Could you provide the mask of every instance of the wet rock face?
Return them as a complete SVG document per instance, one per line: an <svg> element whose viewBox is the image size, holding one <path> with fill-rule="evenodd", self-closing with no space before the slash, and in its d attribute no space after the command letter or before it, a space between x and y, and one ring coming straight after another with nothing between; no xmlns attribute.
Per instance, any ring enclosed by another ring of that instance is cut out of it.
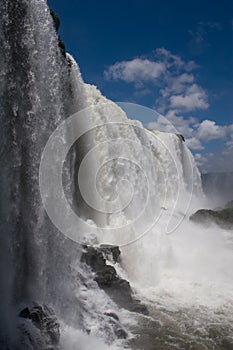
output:
<svg viewBox="0 0 233 350"><path fill-rule="evenodd" d="M229 202L229 203L225 208L225 209L214 210L202 209L198 210L197 212L190 216L190 220L191 220L198 223L207 224L211 222L212 222L225 229L232 229L233 227L233 209L231 206L231 202Z"/></svg>
<svg viewBox="0 0 233 350"><path fill-rule="evenodd" d="M103 244L101 245L100 245L99 249L104 255L108 260L112 260L115 263L119 263L120 261L120 254L121 254L120 250L118 246L114 246Z"/></svg>
<svg viewBox="0 0 233 350"><path fill-rule="evenodd" d="M21 318L27 319L31 320L32 324L39 330L41 334L41 338L45 340L49 349L54 349L54 350L58 349L59 342L60 336L60 326L56 317L52 309L45 305L33 304L35 305L31 307L27 307L20 311L19 316Z"/></svg>
<svg viewBox="0 0 233 350"><path fill-rule="evenodd" d="M106 260L103 255L101 251L100 251L96 248L89 246L84 246L84 251L81 257L81 262L83 262L85 263L92 268L93 271L101 271L106 265Z"/></svg>
<svg viewBox="0 0 233 350"><path fill-rule="evenodd" d="M120 261L120 251L119 247L115 246L105 245L101 245L100 247L96 247L84 246L84 251L80 260L85 263L92 268L95 273L94 279L98 284L100 288L104 290L117 305L130 311L141 313L147 315L148 311L146 307L138 300L133 297L133 292L130 285L128 281L119 277L114 266L106 264L106 258L112 262L116 263Z"/></svg>

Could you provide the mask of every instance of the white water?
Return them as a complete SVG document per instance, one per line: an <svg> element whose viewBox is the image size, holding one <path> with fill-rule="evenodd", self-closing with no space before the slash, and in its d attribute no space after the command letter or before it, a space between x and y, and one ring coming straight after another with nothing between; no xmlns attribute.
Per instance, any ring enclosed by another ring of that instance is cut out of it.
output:
<svg viewBox="0 0 233 350"><path fill-rule="evenodd" d="M233 253L230 233L213 225L207 228L195 224L189 221L189 216L198 209L206 206L206 200L202 192L200 175L190 152L176 135L157 131L146 131L138 121L128 120L125 113L116 105L102 96L94 86L85 84L86 107L92 106L92 115L93 125L104 125L92 131L92 149L88 148L84 169L88 170L89 178L83 182L82 173L78 181L83 195L94 209L91 218L103 229L97 232L100 242L120 245L123 255L122 263L129 279L139 293L143 293L146 298L166 304L194 307L201 305L210 308L223 308L226 312L233 299L233 273L230 267L233 266ZM97 189L96 198L90 197L94 193L93 184Z"/></svg>
<svg viewBox="0 0 233 350"><path fill-rule="evenodd" d="M2 253L1 283L6 289L1 295L3 314L1 323L10 327L11 315L8 304L15 302L14 296L26 303L36 298L52 304L62 323L62 344L64 349L74 350L95 348L104 349L104 343L117 341L104 314L107 310L118 312L117 307L93 281L92 272L79 267L79 248L60 235L47 220L39 195L38 182L39 161L46 141L58 124L71 114L88 107L86 118L81 118L72 131L74 135L84 126L89 128L84 139L80 153L77 145L76 158L87 156L80 163L75 185L80 185L77 201L82 195L91 208L77 206L86 222L95 222L90 227L90 233L95 233L101 242L121 245L122 262L125 272L119 271L127 276L138 294L155 305L159 302L166 308L202 306L212 309L219 309L230 313L233 286L231 237L228 233L213 226L208 229L192 224L188 220L188 215L203 205L200 175L191 154L177 135L145 130L139 122L129 120L121 108L101 95L95 87L83 83L79 70L72 58L71 74L62 64L49 12L44 1L32 0L28 2L15 1L13 8L7 0L1 3L6 27L12 25L7 16L11 13L16 31L1 29L1 39L4 43L4 55L1 62L2 85L0 91L4 102L2 110L3 125L2 152L1 208L3 219L1 229L4 234L1 239ZM10 71L8 63L11 59L15 71ZM91 329L91 337L80 330ZM74 169L64 169L72 174ZM7 192L8 188L12 188L12 193ZM25 284L28 290L23 289Z"/></svg>
<svg viewBox="0 0 233 350"><path fill-rule="evenodd" d="M80 334L80 348L88 347L88 334L81 336L87 329L91 330L90 345L99 337L104 339L100 342L113 342L116 338L108 317L103 313L107 311L116 311L116 306L95 283L91 271L80 266L80 246L67 239L50 222L42 203L39 187L39 166L44 147L51 134L61 122L71 114L83 108L85 100L81 87L72 78L79 80L76 74L70 77L70 70L66 61L61 55L51 16L45 1L41 0L2 0L0 6L0 40L2 47L2 53L0 59L0 119L1 123L0 152L1 175L0 180L0 247L1 251L0 258L0 349L40 350L45 341L37 328L33 326L30 320L26 320L27 329L25 333L19 332L19 323L24 325L24 320L18 318L19 312L25 307L31 305L34 301L52 306L61 323L65 325L63 329L75 329L75 334ZM73 171L72 158L64 168L65 178L65 187L69 188ZM66 332L62 339L65 349L73 349L72 339L64 339Z"/></svg>

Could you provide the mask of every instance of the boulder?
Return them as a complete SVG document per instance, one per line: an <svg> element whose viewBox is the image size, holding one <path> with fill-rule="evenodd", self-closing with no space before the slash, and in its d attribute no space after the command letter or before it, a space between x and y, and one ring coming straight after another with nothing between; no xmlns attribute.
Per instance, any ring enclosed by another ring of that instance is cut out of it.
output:
<svg viewBox="0 0 233 350"><path fill-rule="evenodd" d="M136 300L133 296L133 292L130 285L128 281L118 276L115 267L106 263L106 257L109 258L109 255L114 263L118 262L121 253L119 247L115 246L107 245L102 245L99 247L84 246L84 250L80 260L85 263L92 268L95 273L94 279L98 284L100 288L104 290L117 305L131 311L140 313L148 315L148 311L145 305L141 304L140 300Z"/></svg>
<svg viewBox="0 0 233 350"><path fill-rule="evenodd" d="M56 317L52 309L45 305L41 305L34 303L35 304L31 307L26 307L22 310L20 312L18 316L21 318L30 319L33 325L40 330L42 336L47 337L49 345L54 346L55 346L59 344L60 334L60 326Z"/></svg>
<svg viewBox="0 0 233 350"><path fill-rule="evenodd" d="M83 262L85 263L92 268L92 270L96 272L99 271L103 270L106 265L106 260L104 257L102 252L95 248L91 246L83 245L84 250L81 257L81 262Z"/></svg>

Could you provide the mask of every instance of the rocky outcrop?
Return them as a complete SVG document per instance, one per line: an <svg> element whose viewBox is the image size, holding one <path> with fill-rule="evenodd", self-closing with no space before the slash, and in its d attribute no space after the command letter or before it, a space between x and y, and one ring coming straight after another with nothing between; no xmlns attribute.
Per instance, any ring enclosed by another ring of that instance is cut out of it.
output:
<svg viewBox="0 0 233 350"><path fill-rule="evenodd" d="M183 135L181 134L176 134L176 135L180 140L181 142L185 142L185 139Z"/></svg>
<svg viewBox="0 0 233 350"><path fill-rule="evenodd" d="M141 313L147 315L148 311L145 305L141 304L140 300L135 299L130 285L128 281L118 276L115 267L107 263L106 258L114 264L118 263L120 260L120 251L119 247L115 246L106 245L102 245L98 247L84 246L84 251L80 260L90 266L95 273L94 279L98 284L100 288L104 290L117 305L130 311Z"/></svg>
<svg viewBox="0 0 233 350"><path fill-rule="evenodd" d="M233 227L233 207L231 207L232 203L233 202L229 202L229 207L227 206L223 209L216 210L202 209L198 210L197 212L190 216L190 220L191 220L198 223L205 224L212 222L225 229L232 229Z"/></svg>
<svg viewBox="0 0 233 350"><path fill-rule="evenodd" d="M58 16L51 7L50 9L50 13L53 20L54 26L55 29L57 33L58 33L58 32L60 25L60 20ZM58 35L58 45L63 56L66 58L66 50L64 42L62 41L60 35Z"/></svg>
<svg viewBox="0 0 233 350"><path fill-rule="evenodd" d="M60 25L60 20L58 16L54 11L52 8L49 8L51 16L52 16L55 30L57 31L55 32L58 32Z"/></svg>
<svg viewBox="0 0 233 350"><path fill-rule="evenodd" d="M102 252L106 259L111 260L115 263L119 263L120 261L120 257L121 253L119 248L118 246L114 246L105 244L101 244L99 248L98 249Z"/></svg>
<svg viewBox="0 0 233 350"><path fill-rule="evenodd" d="M39 339L46 347L44 350L50 349L51 350L58 350L59 348L60 330L60 326L56 317L52 309L45 305L41 305L34 303L33 306L27 307L21 310L18 316L22 319L26 319L30 320L32 324L38 331L40 335ZM27 335L29 342L34 342L33 338L28 329L23 328L22 332L26 338ZM36 340L37 344L39 340Z"/></svg>

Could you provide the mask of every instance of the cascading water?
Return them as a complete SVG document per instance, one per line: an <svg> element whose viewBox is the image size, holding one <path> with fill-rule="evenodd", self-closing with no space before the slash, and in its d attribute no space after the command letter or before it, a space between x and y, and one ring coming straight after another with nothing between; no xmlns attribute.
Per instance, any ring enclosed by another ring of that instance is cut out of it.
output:
<svg viewBox="0 0 233 350"><path fill-rule="evenodd" d="M77 91L71 77L69 64L61 54L51 15L45 1L41 0L17 1L2 0L0 7L0 39L2 50L0 61L0 87L1 103L0 118L1 122L0 155L1 170L0 189L0 229L1 233L0 278L1 289L0 300L1 319L0 323L0 349L46 349L46 344L39 338L38 330L26 330L23 337L18 318L19 311L35 302L50 304L63 323L78 329L90 328L92 322L98 323L93 333L102 334L107 330L111 338L111 328L105 325L104 311L113 306L107 297L99 303L93 300L89 307L88 301L93 299L93 294L101 299L104 293L100 291L95 283L91 281L91 273L81 269L78 263L80 256L80 246L65 238L50 221L43 207L39 187L39 166L43 150L50 135L65 118L82 108L85 102L81 90ZM73 171L70 165L75 157L71 156L64 169L65 179L70 182ZM74 335L79 338L80 348L85 349L89 342L81 332ZM64 337L64 348L72 347L72 339L69 344ZM90 283L92 292L87 289ZM100 347L105 348L101 342Z"/></svg>
<svg viewBox="0 0 233 350"><path fill-rule="evenodd" d="M1 301L4 307L39 296L43 299L47 284L48 275L44 274L49 264L47 252L52 248L54 240L52 236L54 231L45 216L41 202L38 184L38 169L42 150L51 132L68 113L68 101L65 97L67 87L65 67L62 63L52 22L48 9L43 1L1 1L1 22L0 37L2 50L1 59L1 139L1 180L0 184L1 192L0 206L1 210L1 285L4 286L5 295L1 295ZM6 329L6 320L2 316L1 321ZM63 77L65 82L60 85Z"/></svg>
<svg viewBox="0 0 233 350"><path fill-rule="evenodd" d="M92 217L101 229L96 232L100 242L120 245L123 253L123 265L131 282L148 299L152 306L151 312L165 321L165 329L162 327L159 335L167 344L165 348L187 345L224 348L225 344L232 344L231 333L231 315L228 310L232 308L232 273L229 269L233 262L232 251L232 240L229 233L213 225L207 228L189 222L189 215L199 208L207 204L202 192L200 174L190 153L178 135L145 130L140 123L128 120L124 112L117 106L103 97L94 86L85 85L87 106L92 106L89 123L91 144L86 149L86 155L79 169L79 184L83 197L93 210L86 212L88 218ZM152 349L157 345L152 325L150 343L146 343L146 349ZM133 114L132 109L136 108L137 113L140 106L130 106L126 104L125 109L132 118ZM157 310L154 305L155 299L159 306ZM184 321L182 315L186 315L188 320ZM188 328L192 329L192 335L189 335ZM195 323L199 330L197 335L195 328ZM167 324L171 332L165 331ZM213 323L216 327L213 334ZM148 111L142 109L141 113ZM163 309L168 309L167 314ZM85 178L87 172L89 177Z"/></svg>
<svg viewBox="0 0 233 350"><path fill-rule="evenodd" d="M86 153L79 165L76 187L79 187L82 197L88 205L89 210L84 212L84 217L93 219L99 228L92 227L100 242L120 245L122 252L122 264L130 281L152 306L151 312L165 320L165 327L159 335L167 344L166 349L188 345L222 348L227 344L232 344L231 331L231 315L228 310L232 308L232 273L229 269L233 262L232 247L232 238L229 233L213 225L208 228L191 223L188 218L196 209L206 205L206 200L202 192L201 177L192 156L179 135L145 130L139 122L127 119L126 114L116 105L104 98L94 86L85 85L86 105L91 107L85 118L89 133L87 139L92 140L84 146ZM130 116L137 115L141 107L127 104L120 104ZM152 340L146 345L146 349L153 349L156 344L154 333L151 329L149 336ZM165 335L166 323L172 332ZM213 322L217 326L213 335L212 328ZM192 336L183 327L192 329ZM187 315L187 321L183 321L182 314ZM196 334L195 321L200 333ZM167 314L163 315L164 309L168 309ZM155 300L160 306L156 309ZM148 112L142 108L141 113ZM119 269L119 273L126 274Z"/></svg>
<svg viewBox="0 0 233 350"><path fill-rule="evenodd" d="M206 173L202 174L202 179L203 189L206 194L206 195L210 200L210 204L212 208L223 206L225 205L227 201L231 201L233 197L233 173L231 172L209 172L211 173Z"/></svg>
<svg viewBox="0 0 233 350"><path fill-rule="evenodd" d="M82 333L81 329L91 329L93 334L102 337L109 343L115 340L111 327L106 321L106 310L118 308L94 282L92 272L80 263L81 245L65 237L56 227L56 222L50 217L55 226L49 220L45 211L47 198L41 198L51 195L53 201L52 214L60 217L59 229L69 227L70 213L60 212L56 205L60 201L53 182L56 177L57 167L45 162L51 178L41 175L40 184L48 193L39 187L39 170L42 153L49 138L62 121L66 120L62 134L53 134L62 145L76 140L63 167L63 183L66 194L79 219L76 226L70 224L76 234L76 241L95 236L99 243L107 243L119 245L122 251L122 267L117 266L120 275L127 276L139 294L143 295L151 307L152 316L157 304L158 316L170 327L169 311L186 310L189 319L195 318L200 329L209 317L217 323L223 321L217 312L224 316L229 326L229 309L232 305L232 273L229 269L233 262L232 252L227 233L212 225L208 230L189 222L188 215L200 206L203 197L200 175L192 156L179 135L146 130L139 122L127 119L127 114L134 117L134 108L141 113L148 112L139 106L124 104L117 105L103 97L95 87L84 83L74 59L68 55L69 65L60 52L55 31L48 7L43 0L13 1L2 0L1 7L0 43L4 49L0 58L1 130L0 226L1 234L0 278L1 282L1 314L0 341L1 349L42 349L35 341L26 346L17 333L17 308L35 301L52 305L63 325L62 348L71 350L97 348L104 349L104 344ZM183 325L182 314L173 316L181 325L176 339L172 342L169 331L165 334L161 331L158 336L166 339L168 349L175 345L181 347L180 339ZM197 317L194 308L201 308L201 316ZM56 143L50 143L51 148L56 154ZM78 112L69 125L69 116ZM207 344L207 349L216 344L212 342ZM149 350L151 345L143 344ZM44 160L49 160L44 152ZM146 348L139 345L135 349ZM186 326L195 327L188 322ZM83 133L78 140L81 129ZM174 328L171 333L174 338Z"/></svg>
<svg viewBox="0 0 233 350"><path fill-rule="evenodd" d="M123 264L131 280L141 287L157 288L161 285L161 290L185 298L185 302L195 303L199 297L202 303L212 302L207 293L213 293L214 285L218 294L222 289L222 284L226 283L226 292L225 296L229 301L229 292L231 284L231 277L226 268L232 263L232 254L224 239L224 233L216 228L207 229L201 228L189 222L189 216L205 203L201 183L201 177L191 154L178 135L154 131L146 131L139 122L127 119L125 113L117 106L102 96L94 86L85 85L86 91L87 105L94 106L91 111L92 125L94 132L90 126L92 137L92 144L79 170L79 185L83 196L93 209L93 217L102 229L96 233L101 242L120 245L123 252ZM132 117L134 109L140 110L141 106L129 105L125 104L125 108ZM93 183L96 187L98 192L94 198L95 191ZM146 113L146 109L141 108L141 113ZM89 173L89 178L85 179L85 173ZM196 287L199 291L195 298Z"/></svg>

